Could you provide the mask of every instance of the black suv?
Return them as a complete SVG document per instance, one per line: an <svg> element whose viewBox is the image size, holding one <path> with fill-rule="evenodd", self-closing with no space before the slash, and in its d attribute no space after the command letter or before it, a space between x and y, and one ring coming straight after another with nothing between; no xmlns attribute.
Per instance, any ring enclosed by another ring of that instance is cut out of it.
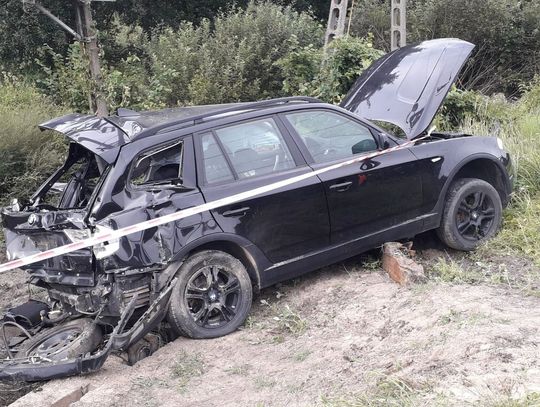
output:
<svg viewBox="0 0 540 407"><path fill-rule="evenodd" d="M16 331L6 345L10 354L0 366L0 376L36 380L98 370L111 350L127 350L133 360L154 350L158 326L169 325L173 332L193 338L211 338L231 333L243 323L250 310L253 289L259 289L358 254L386 242L410 237L433 228L452 249L471 250L496 233L512 187L510 158L498 138L426 132L473 45L459 40L435 40L397 50L375 63L361 76L339 107L302 96L249 103L185 107L152 112L136 112L121 108L115 116L102 118L74 113L45 123L40 128L61 132L71 141L67 161L22 205L16 202L2 213L9 259L15 259L88 238L93 233L115 230L285 180L377 151L380 155L333 169L269 191L201 213L26 266L31 283L47 289L49 302L32 301L7 312L3 327ZM364 118L389 122L401 128L406 138L391 135Z"/></svg>

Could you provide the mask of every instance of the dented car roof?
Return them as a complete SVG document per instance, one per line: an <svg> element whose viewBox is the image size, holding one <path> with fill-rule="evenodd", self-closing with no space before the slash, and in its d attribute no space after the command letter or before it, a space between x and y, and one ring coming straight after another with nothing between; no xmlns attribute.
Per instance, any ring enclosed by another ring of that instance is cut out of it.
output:
<svg viewBox="0 0 540 407"><path fill-rule="evenodd" d="M109 116L105 118L100 118L93 115L74 113L55 118L39 125L40 129L60 132L72 141L78 143L99 156L108 163L114 162L121 146L137 138L137 135L147 130L166 124L197 117L201 115L209 115L213 112L220 111L227 107L241 107L244 103L235 103L233 104L207 105L172 108L155 111L139 112L126 109L119 109L118 114Z"/></svg>

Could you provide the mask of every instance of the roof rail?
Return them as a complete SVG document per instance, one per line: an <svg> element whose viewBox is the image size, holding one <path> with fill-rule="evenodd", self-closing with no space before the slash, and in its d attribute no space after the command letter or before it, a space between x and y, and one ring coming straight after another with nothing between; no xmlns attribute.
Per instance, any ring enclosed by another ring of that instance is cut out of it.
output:
<svg viewBox="0 0 540 407"><path fill-rule="evenodd" d="M292 97L285 97L252 102L243 103L241 106L235 105L237 106L227 107L210 113L202 114L159 125L150 129L154 132L157 132L166 128L170 128L176 126L187 123L200 124L206 119L238 111L242 112L248 110L294 102L313 103L322 103L322 101L314 97L300 96L294 96ZM141 132L131 139L136 139L145 132Z"/></svg>
<svg viewBox="0 0 540 407"><path fill-rule="evenodd" d="M261 107L266 107L288 103L293 102L320 103L323 101L312 97L297 96L293 97L287 97L271 99L253 102L249 102L239 108L238 106L226 108L205 115L201 115L197 117L192 117L191 120L193 120L195 124L201 123L205 118L209 118L240 110L242 111L246 110L255 109Z"/></svg>

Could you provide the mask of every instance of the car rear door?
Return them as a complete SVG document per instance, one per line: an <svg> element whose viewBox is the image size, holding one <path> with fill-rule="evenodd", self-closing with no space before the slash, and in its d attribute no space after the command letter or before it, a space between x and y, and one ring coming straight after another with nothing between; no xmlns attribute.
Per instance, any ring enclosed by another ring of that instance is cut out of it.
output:
<svg viewBox="0 0 540 407"><path fill-rule="evenodd" d="M262 117L222 127L196 135L196 143L198 170L198 183L206 201L209 202L312 171L302 158L295 144L282 126L272 117ZM272 263L279 263L327 246L329 242L330 227L326 199L322 185L318 177L311 177L298 183L269 192L260 196L213 210L212 215L224 232L242 236L250 241L260 249Z"/></svg>
<svg viewBox="0 0 540 407"><path fill-rule="evenodd" d="M407 148L385 154L363 162L349 165L323 173L319 176L324 186L328 202L331 222L331 243L336 244L352 241L391 228L418 216L422 205L422 193L421 170L413 154ZM350 159L356 154L363 154L377 150L378 146L371 129L359 121L337 111L320 109L311 109L282 114L283 119L286 125L295 136L301 150L314 170Z"/></svg>
<svg viewBox="0 0 540 407"><path fill-rule="evenodd" d="M117 229L171 214L190 207L194 207L204 204L203 196L196 186L195 160L192 136L184 136L143 148L135 142L125 146L119 159L118 171L122 171L124 175L120 177L112 177L111 183L105 186L104 196L110 196L112 201L98 205L92 216L97 217L99 225ZM218 228L208 211L198 214L131 234L119 239L119 249L113 256L104 258L102 266L104 270L123 268L128 265L133 269L166 264L180 252L183 246L205 235L216 232Z"/></svg>

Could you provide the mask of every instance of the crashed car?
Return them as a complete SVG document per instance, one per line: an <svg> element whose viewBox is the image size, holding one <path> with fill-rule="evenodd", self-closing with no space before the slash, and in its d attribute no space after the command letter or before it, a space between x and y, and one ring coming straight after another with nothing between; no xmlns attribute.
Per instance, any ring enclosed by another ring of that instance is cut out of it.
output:
<svg viewBox="0 0 540 407"><path fill-rule="evenodd" d="M1 379L43 380L99 370L110 352L126 351L131 363L153 352L160 344L178 334L192 338L213 338L231 333L244 322L250 310L253 291L342 260L387 242L411 237L434 228L444 243L457 250L472 250L496 233L512 189L513 165L499 138L427 131L435 115L474 46L458 39L441 39L405 47L382 57L362 74L339 107L312 98L294 97L247 103L185 107L148 112L119 109L116 115L103 118L73 113L42 124L40 128L60 132L70 140L66 163L47 179L27 202L15 202L1 212L9 260L13 260L86 239L93 234L112 231L301 175L366 154L381 152L356 164L345 165L250 198L25 266L30 283L47 290L48 301L34 300L8 311L2 321L2 336L8 355L0 364ZM371 121L384 121L400 128L405 137L394 136Z"/></svg>

